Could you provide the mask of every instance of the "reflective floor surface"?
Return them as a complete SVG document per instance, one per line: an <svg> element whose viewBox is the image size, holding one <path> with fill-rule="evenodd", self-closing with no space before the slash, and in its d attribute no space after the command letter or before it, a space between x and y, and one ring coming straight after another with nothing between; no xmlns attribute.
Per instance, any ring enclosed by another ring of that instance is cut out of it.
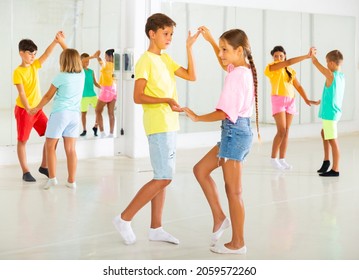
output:
<svg viewBox="0 0 359 280"><path fill-rule="evenodd" d="M180 245L175 245L148 241L147 236L149 226L150 210L148 205L141 210L132 222L133 228L137 236L137 244L125 246L111 223L113 217L123 210L141 186L153 177L149 159L131 159L123 157L99 158L78 161L77 184L76 192L65 187L66 161L60 161L58 165L58 186L47 191L42 189L47 179L37 172L38 165L31 165L31 171L37 179L36 183L22 183L19 165L0 167L0 218L1 222L0 241L0 259L5 260L75 260L107 260L111 259L142 260L166 259L171 260L207 259L290 260L340 260L359 259L359 167L359 134L341 135L339 141L341 152L340 178L321 178L316 173L322 162L322 147L320 138L290 140L287 161L295 167L291 170L283 172L272 169L269 163L271 143L255 143L243 169L243 196L246 210L245 239L248 250L245 256L219 255L209 251L209 241L212 225L210 210L202 192L192 173L192 166L207 152L208 148L178 151L176 177L168 189L163 221L164 228L180 240ZM216 170L213 175L220 191L224 208L228 211L221 170ZM219 242L226 243L230 238L230 231L226 231Z"/></svg>

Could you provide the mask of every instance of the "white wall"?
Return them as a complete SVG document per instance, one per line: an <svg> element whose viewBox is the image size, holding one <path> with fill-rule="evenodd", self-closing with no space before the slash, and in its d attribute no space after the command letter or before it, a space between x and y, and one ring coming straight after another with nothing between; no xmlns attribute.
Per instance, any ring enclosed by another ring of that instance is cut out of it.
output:
<svg viewBox="0 0 359 280"><path fill-rule="evenodd" d="M274 10L312 13L321 14L332 15L353 16L358 19L359 11L359 3L354 0L345 0L340 2L331 0L330 1L322 0L314 1L310 0L300 1L300 5L295 4L299 2L280 0L273 1L263 0L254 0L250 1L242 0L221 0L220 5L236 6L248 8L254 8ZM188 133L179 135L178 148L191 148L197 146L212 146L218 138L218 132L208 132L206 133ZM290 138L305 137L310 137L317 136L320 130L321 124L314 124L310 125L292 125ZM347 133L359 130L359 115L356 109L353 121L341 122L339 128L339 133ZM272 141L275 131L275 127L262 127L261 131L262 141ZM214 0L193 0L189 1L183 0L177 0L171 2L188 2L215 5L219 5L219 2ZM356 54L355 62L356 67L355 80L358 81L358 70L359 68L358 55ZM357 19L356 34L356 53L358 52L358 33L359 27ZM359 98L355 98L355 108L359 108ZM346 94L355 95L355 92L347 92ZM356 82L356 92L359 86L358 82ZM153 0L152 2L156 2L157 4L162 1L157 1Z"/></svg>
<svg viewBox="0 0 359 280"><path fill-rule="evenodd" d="M143 131L142 120L142 106L133 104L133 79L123 81L124 99L124 115L116 117L123 117L125 134L114 140L110 139L83 141L78 141L78 158L115 155L120 154L132 157L143 157L148 155L147 139ZM147 18L150 14L161 11L161 0L120 0L120 5L116 5L116 9L121 10L113 14L121 17L119 29L121 33L118 37L120 48L133 48L135 60L147 49L148 40L144 32L144 26ZM278 0L274 1L262 0L221 0L221 5L235 6L286 11L295 11L311 13L354 16L358 19L359 11L359 3L355 0L344 0L340 1L328 0L302 0L299 5L298 1ZM190 148L214 145L220 136L218 132L193 133L179 134L178 148ZM300 137L317 136L321 125L315 124L313 125L305 125L293 126L291 133L291 138ZM17 163L16 146L5 146L0 148L0 164L12 164ZM358 114L357 109L354 121L342 122L339 128L340 133L358 131L359 127ZM28 148L29 162L39 162L42 145L34 144ZM271 141L273 136L273 127L268 128L264 127L261 130L263 141ZM179 0L175 2L193 2L207 4L218 5L218 0L199 0L183 1ZM356 54L356 63L357 67L355 75L358 79L359 62ZM65 158L60 147L59 152L59 159ZM356 41L358 43L358 24L357 20ZM356 108L359 108L358 97L355 101ZM356 42L356 49L358 54L358 46ZM356 82L356 91L359 87Z"/></svg>

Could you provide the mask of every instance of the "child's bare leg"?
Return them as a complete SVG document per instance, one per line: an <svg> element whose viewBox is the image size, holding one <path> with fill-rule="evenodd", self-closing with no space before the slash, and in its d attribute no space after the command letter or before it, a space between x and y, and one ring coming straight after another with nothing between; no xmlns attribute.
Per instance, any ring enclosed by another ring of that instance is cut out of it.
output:
<svg viewBox="0 0 359 280"><path fill-rule="evenodd" d="M212 171L219 167L225 160L219 160L217 156L218 152L218 146L214 146L194 167L193 170L195 176L201 187L210 206L213 218L213 232L215 232L220 228L226 217L224 212L221 206L217 188L214 181L210 175Z"/></svg>
<svg viewBox="0 0 359 280"><path fill-rule="evenodd" d="M332 154L333 160L332 170L339 172L339 165L340 153L338 144L337 139L332 139L328 141L332 150Z"/></svg>

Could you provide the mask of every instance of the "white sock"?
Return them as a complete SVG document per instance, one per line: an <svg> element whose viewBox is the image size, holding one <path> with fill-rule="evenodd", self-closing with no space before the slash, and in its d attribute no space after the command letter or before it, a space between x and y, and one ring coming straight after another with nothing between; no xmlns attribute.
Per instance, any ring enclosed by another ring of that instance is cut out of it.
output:
<svg viewBox="0 0 359 280"><path fill-rule="evenodd" d="M71 183L69 182L68 182L64 185L67 185L65 186L72 189L76 189L77 185L76 182Z"/></svg>
<svg viewBox="0 0 359 280"><path fill-rule="evenodd" d="M244 246L238 249L230 249L224 246L225 245L222 245L218 246L210 247L210 250L215 253L222 254L235 254L240 255L245 254L247 253L247 249L246 246Z"/></svg>
<svg viewBox="0 0 359 280"><path fill-rule="evenodd" d="M131 221L127 221L123 220L120 216L116 216L113 220L113 224L118 232L119 232L125 244L128 245L132 244L136 242L136 237L132 229L131 225Z"/></svg>
<svg viewBox="0 0 359 280"><path fill-rule="evenodd" d="M231 226L231 224L230 220L226 217L222 223L220 227L217 231L212 233L210 242L210 246L214 246L218 240L222 235L225 230L229 227Z"/></svg>
<svg viewBox="0 0 359 280"><path fill-rule="evenodd" d="M277 158L271 158L271 163L272 167L276 169L283 170L284 168L285 167L281 164Z"/></svg>
<svg viewBox="0 0 359 280"><path fill-rule="evenodd" d="M149 234L149 240L152 241L160 241L167 242L175 244L179 244L179 240L174 237L170 234L168 232L164 231L162 227L160 227L155 229L151 228L150 227Z"/></svg>
<svg viewBox="0 0 359 280"><path fill-rule="evenodd" d="M47 183L46 184L43 188L43 189L47 190L51 187L56 186L58 183L58 181L56 177L48 179Z"/></svg>
<svg viewBox="0 0 359 280"><path fill-rule="evenodd" d="M283 169L292 169L292 166L286 162L285 158L281 158L283 159L279 159L279 163L283 166Z"/></svg>

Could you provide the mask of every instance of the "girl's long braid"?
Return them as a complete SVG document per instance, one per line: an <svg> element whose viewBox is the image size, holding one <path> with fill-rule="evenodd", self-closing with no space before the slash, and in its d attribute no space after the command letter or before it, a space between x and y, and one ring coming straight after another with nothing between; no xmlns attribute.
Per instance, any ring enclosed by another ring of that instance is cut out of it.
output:
<svg viewBox="0 0 359 280"><path fill-rule="evenodd" d="M248 60L251 66L251 69L253 77L255 94L255 102L256 120L256 124L258 139L261 140L259 129L259 118L258 99L258 81L256 68L254 63L252 55L250 51L248 51L247 53Z"/></svg>

